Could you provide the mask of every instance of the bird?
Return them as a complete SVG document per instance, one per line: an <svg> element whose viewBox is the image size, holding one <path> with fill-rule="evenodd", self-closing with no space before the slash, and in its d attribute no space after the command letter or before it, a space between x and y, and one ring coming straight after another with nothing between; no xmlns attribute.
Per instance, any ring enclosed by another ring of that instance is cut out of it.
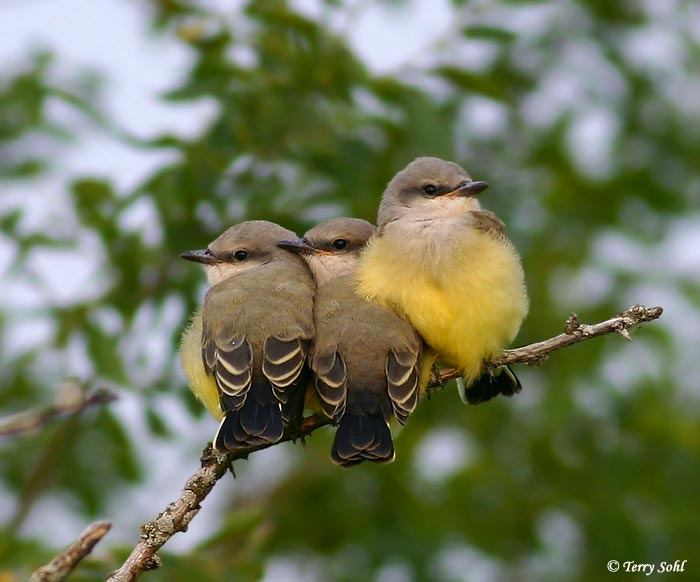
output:
<svg viewBox="0 0 700 582"><path fill-rule="evenodd" d="M389 422L393 416L403 425L416 407L419 397L422 367L422 341L410 324L392 310L379 303L363 299L356 292L354 268L364 245L374 232L375 227L363 219L341 218L325 222L306 232L304 238L280 243L284 248L298 252L306 260L318 286L314 306L315 335L309 356L310 367L315 375L315 385L323 411L337 425L330 457L337 466L348 467L367 461L389 463L395 459L395 450Z"/></svg>
<svg viewBox="0 0 700 582"><path fill-rule="evenodd" d="M306 264L297 254L288 252L278 246L276 242L298 236L293 232L269 221L246 221L229 228L205 249L183 252L181 257L204 265L209 284L201 309L196 312L181 341L181 361L191 389L220 424L214 439L214 448L222 452L238 450L252 445L271 444L282 439L285 424L300 420L304 384L307 376L306 358L314 334L313 311L315 284Z"/></svg>
<svg viewBox="0 0 700 582"><path fill-rule="evenodd" d="M357 266L358 293L365 298L389 306L408 319L428 346L425 357L427 364L437 359L443 364L455 367L461 375L460 395L465 402L474 404L487 401L499 394L511 396L522 388L519 381L509 367L493 368L487 363L502 352L515 338L528 311L528 301L523 268L517 250L505 234L503 222L493 213L481 208L478 196L488 187L486 182L473 180L459 164L432 157L419 157L389 180L378 209L377 230L360 257Z"/></svg>

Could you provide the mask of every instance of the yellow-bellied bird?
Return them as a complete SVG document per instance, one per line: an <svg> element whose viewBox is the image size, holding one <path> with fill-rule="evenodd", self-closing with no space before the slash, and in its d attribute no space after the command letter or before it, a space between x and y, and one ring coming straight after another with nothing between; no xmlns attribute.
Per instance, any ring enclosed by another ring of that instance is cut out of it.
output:
<svg viewBox="0 0 700 582"><path fill-rule="evenodd" d="M314 313L316 332L309 357L310 366L315 375L315 385L324 413L338 425L331 453L332 461L342 466L351 466L366 460L381 463L392 462L395 454L389 423L393 413L402 425L418 403L422 361L422 342L409 323L392 310L378 303L365 300L355 293L356 283L353 272L359 254L375 228L366 221L346 218L331 220L308 231L302 240L281 243L284 248L297 251L306 259L318 285Z"/></svg>
<svg viewBox="0 0 700 582"><path fill-rule="evenodd" d="M510 369L487 370L484 363L498 355L515 337L529 309L523 271L518 253L503 231L503 224L494 214L481 209L477 195L487 187L486 183L474 180L457 164L436 158L422 157L413 161L390 181L383 195L378 213L378 234L371 239L359 262L357 273L360 295L391 307L408 319L443 363L457 368L463 376L461 396L470 403L483 402L500 393L511 395L520 390L520 383Z"/></svg>
<svg viewBox="0 0 700 582"><path fill-rule="evenodd" d="M314 332L313 317L314 282L305 263L299 256L282 249L276 244L281 240L296 236L293 232L267 221L248 221L229 228L205 249L182 253L183 258L204 264L210 285L200 312L196 313L182 340L181 358L191 389L213 415L222 420L213 443L219 451L235 450L250 445L277 442L283 437L284 422L289 422L295 414L300 413L306 358Z"/></svg>

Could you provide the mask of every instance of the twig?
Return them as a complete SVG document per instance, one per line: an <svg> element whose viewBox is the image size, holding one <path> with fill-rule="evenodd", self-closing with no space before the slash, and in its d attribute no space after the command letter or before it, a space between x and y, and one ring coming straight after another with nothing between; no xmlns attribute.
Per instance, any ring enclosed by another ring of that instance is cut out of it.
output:
<svg viewBox="0 0 700 582"><path fill-rule="evenodd" d="M200 510L200 504L210 492L218 480L225 475L234 460L245 458L251 453L279 443L269 443L226 454L219 454L212 449L211 444L204 450L201 459L201 468L188 479L179 498L171 504L153 520L143 525L141 529L141 539L122 566L107 579L108 582L129 582L137 579L143 571L157 568L160 564L160 560L156 553L175 533L185 531L191 521ZM292 434L286 432L281 442L303 438L318 428L331 422L325 418L313 416L305 419L299 429Z"/></svg>
<svg viewBox="0 0 700 582"><path fill-rule="evenodd" d="M104 537L111 527L111 523L104 521L99 521L93 523L86 528L78 539L65 550L54 558L50 563L35 570L30 578L30 582L62 582L78 564L79 562L89 554L97 543Z"/></svg>
<svg viewBox="0 0 700 582"><path fill-rule="evenodd" d="M114 401L117 397L105 389L99 389L89 396L85 396L84 387L74 380L66 380L59 388L58 395L54 404L45 408L25 411L0 420L0 437L12 436L40 428L59 417L78 413L93 406L105 404Z"/></svg>
<svg viewBox="0 0 700 582"><path fill-rule="evenodd" d="M566 321L564 333L549 339L518 348L504 351L502 355L492 361L491 365L495 367L517 363L524 363L530 365L540 365L546 360L551 352L592 338L611 333L616 333L628 340L632 339L628 331L640 324L658 319L663 313L662 307L654 307L648 308L641 305L634 305L617 316L602 322L590 325L580 323L576 314L572 314ZM459 373L456 369L445 367L440 370L440 383L459 377Z"/></svg>
<svg viewBox="0 0 700 582"><path fill-rule="evenodd" d="M249 448L224 455L214 452L210 444L204 451L201 460L202 466L187 482L180 497L154 519L142 526L141 540L121 567L108 578L106 582L130 582L137 579L142 572L159 567L160 561L156 553L175 533L185 531L188 525L200 509L200 504L230 467L233 460L247 458L250 453L278 443L273 443ZM609 333L617 333L628 339L630 329L642 323L656 320L663 312L661 307L648 308L638 305L630 308L618 316L594 325L580 324L575 314L566 321L565 333L547 340L505 352L491 363L495 366L517 363L541 364L551 352L581 341ZM288 430L281 442L303 438L331 421L324 418L314 416L305 419L297 431ZM455 378L460 374L452 368L445 368L439 373L442 382Z"/></svg>

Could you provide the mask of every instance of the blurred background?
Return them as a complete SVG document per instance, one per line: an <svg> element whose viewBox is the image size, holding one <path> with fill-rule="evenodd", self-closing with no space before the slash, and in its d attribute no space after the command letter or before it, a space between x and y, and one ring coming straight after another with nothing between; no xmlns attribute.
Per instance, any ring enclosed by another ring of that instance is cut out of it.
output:
<svg viewBox="0 0 700 582"><path fill-rule="evenodd" d="M700 380L700 4L691 0L598 1L410 0L133 1L5 0L0 8L0 383L0 416L47 408L108 387L117 399L0 439L0 580L24 580L97 518L113 521L113 529L71 579L99 580L121 563L140 536L138 527L176 498L217 426L189 393L177 360L178 336L206 288L201 270L177 258L181 251L203 247L229 225L247 219L269 219L301 232L322 219L346 215L374 220L380 194L391 176L419 154L457 160L475 177L491 183L482 203L503 218L524 259L532 309L515 344L521 345L558 334L572 310L586 323L605 319L634 303L664 306L663 319L635 332L633 343L611 335L555 353L541 368L517 368L525 389L519 396L474 407L462 406L452 385L421 405L397 438L394 464L341 470L329 462L331 431L320 429L304 445L287 443L252 455L219 483L186 534L179 534L162 549L163 567L144 576L153 581L540 581L632 579L634 574L607 574L608 560L658 563L687 559L687 579L700 579Z"/></svg>

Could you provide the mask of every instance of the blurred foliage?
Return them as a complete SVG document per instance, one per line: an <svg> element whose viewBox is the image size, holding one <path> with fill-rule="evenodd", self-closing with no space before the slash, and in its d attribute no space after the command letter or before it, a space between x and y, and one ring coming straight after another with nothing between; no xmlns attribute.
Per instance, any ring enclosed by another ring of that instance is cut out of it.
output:
<svg viewBox="0 0 700 582"><path fill-rule="evenodd" d="M605 318L628 306L628 298L650 305L672 299L677 309L698 304L697 278L672 267L673 257L663 259L667 274L650 270L644 261L700 203L699 44L689 25L699 13L691 1L660 2L454 2L448 31L432 31L436 41L392 74L376 75L354 55L335 21L350 29L363 8L336 1L318 2L319 18L306 16L284 1L249 0L235 15L185 0L157 0L142 15L153 22L152 33L189 48L193 64L180 84L161 97L166 102L185 105L207 99L216 113L196 137L128 135L101 110L99 86L90 73L67 79L55 73L61 63L42 53L20 71L0 78L0 188L50 181L54 152L71 146L87 126L146 153L169 152L172 159L132 190L121 191L103 176L75 176L65 189L62 212L30 220L27 201L16 197L1 206L2 241L11 253L1 277L43 290L37 306L1 310L0 412L7 414L49 402L76 358L91 385L106 384L138 401L150 438L181 448L177 427L158 403L172 395L192 419L203 414L183 383L176 359L178 336L202 293L202 274L175 259L182 250L200 248L230 224L247 219L269 219L301 232L319 220L346 214L373 220L380 194L389 178L418 154L452 158L492 185L484 204L503 217L523 256L533 307L517 342L526 343L557 334L570 310L576 308L585 322ZM280 446L295 459L294 467L269 486L235 499L209 539L189 553L162 552L163 568L147 575L149 580L271 580L600 580L610 559L655 563L692 558L700 544L696 487L700 480L700 401L687 392L700 371L679 329L655 324L636 334L633 348L612 337L564 350L539 369L522 371L524 394L478 407L459 407L452 387L422 405L398 438L396 463L341 471L329 461L330 431L319 431L302 447ZM23 534L23 524L42 499L53 499L86 522L96 516L119 522L130 507L115 509L114 498L143 482L151 449L131 435L124 414L91 410L1 444L2 490L15 506L0 534L0 579L19 580L58 549ZM32 261L57 251L98 259L85 298L61 302L46 288ZM127 556L128 548L112 548L81 568L74 580L97 580ZM640 249L638 264L601 254L600 240L612 236ZM24 323L43 322L42 340L19 350L13 344ZM57 123L49 105L58 102L72 109L85 126ZM151 508L127 522L149 520L166 500L160 495L140 506ZM674 49L655 53L649 46L663 37ZM138 213L149 217L143 226L127 226ZM697 322L698 309L673 320ZM700 578L700 564L690 562L691 577ZM393 2L385 10L402 11L404 2ZM244 484L249 468L235 467ZM678 380L680 363L691 366ZM227 479L217 487L237 488Z"/></svg>

